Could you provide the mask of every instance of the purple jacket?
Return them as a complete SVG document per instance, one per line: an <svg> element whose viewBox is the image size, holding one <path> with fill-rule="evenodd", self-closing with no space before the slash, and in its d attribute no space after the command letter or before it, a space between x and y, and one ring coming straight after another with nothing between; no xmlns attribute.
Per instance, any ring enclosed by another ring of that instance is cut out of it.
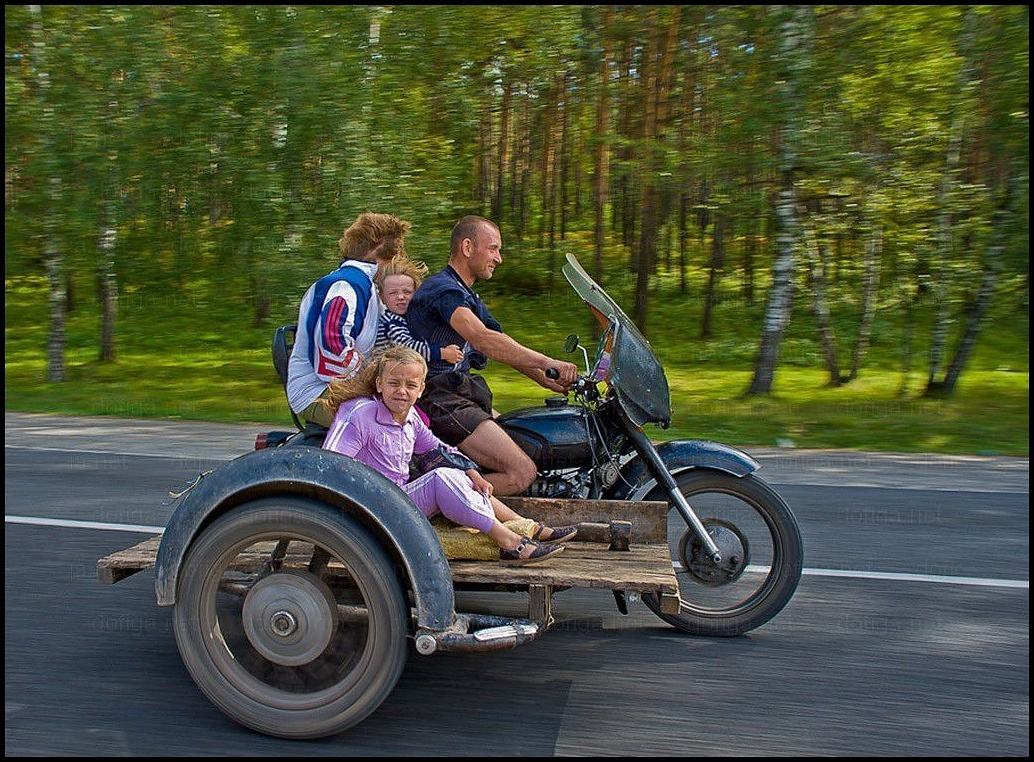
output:
<svg viewBox="0 0 1034 762"><path fill-rule="evenodd" d="M409 481L409 462L414 454L420 455L438 447L453 453L460 452L438 439L422 421L413 407L404 423L395 422L388 408L377 397L359 397L342 403L324 441L323 448L352 457L377 471L400 486Z"/></svg>

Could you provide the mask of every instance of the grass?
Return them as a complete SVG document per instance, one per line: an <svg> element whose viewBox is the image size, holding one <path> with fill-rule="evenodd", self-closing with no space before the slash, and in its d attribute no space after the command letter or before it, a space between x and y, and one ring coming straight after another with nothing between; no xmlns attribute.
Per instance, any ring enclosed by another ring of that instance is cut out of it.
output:
<svg viewBox="0 0 1034 762"><path fill-rule="evenodd" d="M952 398L943 400L916 397L923 385L925 324L916 329L916 354L906 394L900 395L902 330L887 309L874 325L873 341L860 377L845 387L829 388L808 314L796 313L783 344L772 397L748 400L741 397L750 380L762 307L727 298L715 311L715 338L699 340L699 299L675 297L676 283L662 283L648 319L651 341L666 367L675 415L671 429L653 431L654 438L706 438L741 446L772 445L789 440L797 447L846 448L908 452L1027 455L1029 421L1028 330L1026 313L1000 304ZM125 292L120 305L117 364L97 362L98 311L96 305L83 302L69 317L67 332L67 383L50 385L44 381L47 315L45 284L41 278L22 277L5 280L5 410L146 418L153 417L291 425L284 395L270 362L269 345L274 324L294 321L302 288L274 304L270 324L255 327L247 304L210 297L211 285L197 281L173 293ZM559 277L552 297L514 281L487 285L481 290L508 331L523 343L556 356L567 332L580 332L590 346L588 313ZM505 366L493 362L488 374L500 410L539 404L548 393ZM606 282L619 304L630 304L631 282L616 275ZM855 318L840 311L837 335L850 340Z"/></svg>

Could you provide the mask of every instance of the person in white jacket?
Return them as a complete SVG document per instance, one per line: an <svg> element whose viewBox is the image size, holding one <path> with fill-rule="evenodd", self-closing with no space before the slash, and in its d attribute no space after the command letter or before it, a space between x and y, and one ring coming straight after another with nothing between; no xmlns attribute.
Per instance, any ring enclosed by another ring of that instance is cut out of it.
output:
<svg viewBox="0 0 1034 762"><path fill-rule="evenodd" d="M287 396L291 409L306 421L329 427L334 413L325 405L324 398L329 382L338 377L348 378L356 374L375 345L382 306L373 281L377 271L403 252L404 237L411 227L410 223L388 214L364 212L344 231L339 243L342 261L337 269L316 281L305 293L300 306L295 342L288 366Z"/></svg>

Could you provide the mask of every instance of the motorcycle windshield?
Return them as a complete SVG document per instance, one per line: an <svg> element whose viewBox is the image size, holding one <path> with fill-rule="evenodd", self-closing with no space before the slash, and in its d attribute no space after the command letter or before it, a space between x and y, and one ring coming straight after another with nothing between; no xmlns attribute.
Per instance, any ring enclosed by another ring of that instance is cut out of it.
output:
<svg viewBox="0 0 1034 762"><path fill-rule="evenodd" d="M663 368L650 346L633 322L614 301L584 270L572 254L566 254L567 261L562 270L569 283L585 302L610 320L616 326L608 382L614 388L623 410L635 424L656 423L666 428L670 424L671 414L669 387Z"/></svg>

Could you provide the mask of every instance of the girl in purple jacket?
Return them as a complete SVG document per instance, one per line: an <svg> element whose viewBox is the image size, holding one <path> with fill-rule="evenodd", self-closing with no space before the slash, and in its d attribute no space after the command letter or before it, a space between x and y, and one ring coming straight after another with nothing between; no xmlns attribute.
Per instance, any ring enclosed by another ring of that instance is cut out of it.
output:
<svg viewBox="0 0 1034 762"><path fill-rule="evenodd" d="M466 471L455 468L437 468L409 482L409 462L414 454L421 455L437 448L465 460L459 451L441 442L420 419L413 407L423 391L427 367L420 354L409 348L396 346L377 356L354 379L332 381L327 399L328 405L337 411L324 443L324 448L355 458L385 476L403 489L425 517L430 518L440 512L448 519L460 525L475 528L491 537L499 547L501 564L516 565L539 562L559 553L564 547L556 543L572 539L578 531L575 526L551 528L540 524L534 533L535 539L521 536L507 528L502 522L523 518L492 496L492 485L480 475L472 462Z"/></svg>

